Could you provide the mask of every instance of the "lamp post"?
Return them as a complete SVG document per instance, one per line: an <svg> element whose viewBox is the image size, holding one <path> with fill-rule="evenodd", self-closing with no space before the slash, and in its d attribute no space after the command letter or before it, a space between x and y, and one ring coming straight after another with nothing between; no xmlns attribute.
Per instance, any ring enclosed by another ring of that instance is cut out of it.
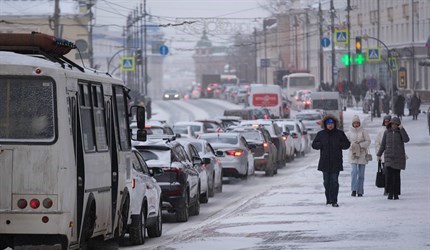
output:
<svg viewBox="0 0 430 250"><path fill-rule="evenodd" d="M332 71L332 86L335 86L335 61L336 57L335 50L335 44L333 41L331 44L331 52L332 58L331 63L332 63L331 67ZM335 11L334 4L333 0L331 0L330 3L330 8L331 26L331 31L333 38L335 33L334 23L335 15L336 15Z"/></svg>

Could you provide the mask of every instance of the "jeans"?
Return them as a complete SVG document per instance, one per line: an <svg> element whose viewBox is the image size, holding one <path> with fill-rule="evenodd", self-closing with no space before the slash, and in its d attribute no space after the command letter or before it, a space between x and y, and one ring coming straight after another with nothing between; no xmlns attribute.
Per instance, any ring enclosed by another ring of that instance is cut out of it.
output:
<svg viewBox="0 0 430 250"><path fill-rule="evenodd" d="M339 185L338 179L339 175L339 171L332 172L324 171L323 172L323 180L324 180L323 184L324 184L326 200L328 204L332 204L337 203L338 199Z"/></svg>
<svg viewBox="0 0 430 250"><path fill-rule="evenodd" d="M358 195L359 194L364 194L364 189L363 187L364 183L365 165L363 164L352 163L351 166L352 166L351 177L351 191L356 191Z"/></svg>

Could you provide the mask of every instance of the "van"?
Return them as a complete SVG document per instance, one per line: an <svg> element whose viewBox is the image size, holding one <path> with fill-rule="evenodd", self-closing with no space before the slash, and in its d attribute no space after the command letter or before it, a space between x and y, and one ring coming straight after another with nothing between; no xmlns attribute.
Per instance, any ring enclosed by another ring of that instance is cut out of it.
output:
<svg viewBox="0 0 430 250"><path fill-rule="evenodd" d="M250 107L263 108L261 107L267 108L272 116L271 118L284 118L284 113L282 95L282 90L280 86L272 84L250 84L250 91L249 100L248 102Z"/></svg>
<svg viewBox="0 0 430 250"><path fill-rule="evenodd" d="M338 128L343 129L343 107L342 102L340 96L338 92L313 92L312 94L311 92L312 109L318 109L323 110L328 114L334 115L339 121L340 123Z"/></svg>

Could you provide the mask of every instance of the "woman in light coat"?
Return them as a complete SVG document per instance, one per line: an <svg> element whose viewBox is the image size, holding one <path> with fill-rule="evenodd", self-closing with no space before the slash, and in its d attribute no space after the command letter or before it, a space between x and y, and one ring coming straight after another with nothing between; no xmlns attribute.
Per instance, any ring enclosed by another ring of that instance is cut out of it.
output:
<svg viewBox="0 0 430 250"><path fill-rule="evenodd" d="M349 155L350 161L352 167L351 176L351 196L357 196L361 197L364 193L364 185L365 165L368 163L366 159L366 155L371 142L368 132L362 128L360 118L355 114L352 119L352 126L346 135L351 144L349 151Z"/></svg>

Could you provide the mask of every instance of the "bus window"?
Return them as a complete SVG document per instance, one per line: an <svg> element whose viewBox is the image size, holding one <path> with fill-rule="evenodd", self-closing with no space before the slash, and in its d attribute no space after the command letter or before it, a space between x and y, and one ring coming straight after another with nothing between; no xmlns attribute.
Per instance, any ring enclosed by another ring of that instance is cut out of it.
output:
<svg viewBox="0 0 430 250"><path fill-rule="evenodd" d="M0 78L0 140L5 141L16 141L20 140L31 141L38 141L53 142L55 134L54 113L55 108L54 103L55 86L51 79L45 78L7 78Z"/></svg>
<svg viewBox="0 0 430 250"><path fill-rule="evenodd" d="M92 112L91 105L89 84L79 83L80 94L79 92L81 104L80 102L81 121L82 131L82 136L84 147L86 152L91 152L96 150L95 146L94 131L93 132L94 123L91 112Z"/></svg>
<svg viewBox="0 0 430 250"><path fill-rule="evenodd" d="M127 126L128 119L127 110L126 106L127 104L123 88L120 86L115 86L114 88L115 100L115 107L117 116L116 119L117 128L119 131L119 135L120 149L124 151L126 150L130 150L131 148L131 141L129 136L128 125Z"/></svg>

